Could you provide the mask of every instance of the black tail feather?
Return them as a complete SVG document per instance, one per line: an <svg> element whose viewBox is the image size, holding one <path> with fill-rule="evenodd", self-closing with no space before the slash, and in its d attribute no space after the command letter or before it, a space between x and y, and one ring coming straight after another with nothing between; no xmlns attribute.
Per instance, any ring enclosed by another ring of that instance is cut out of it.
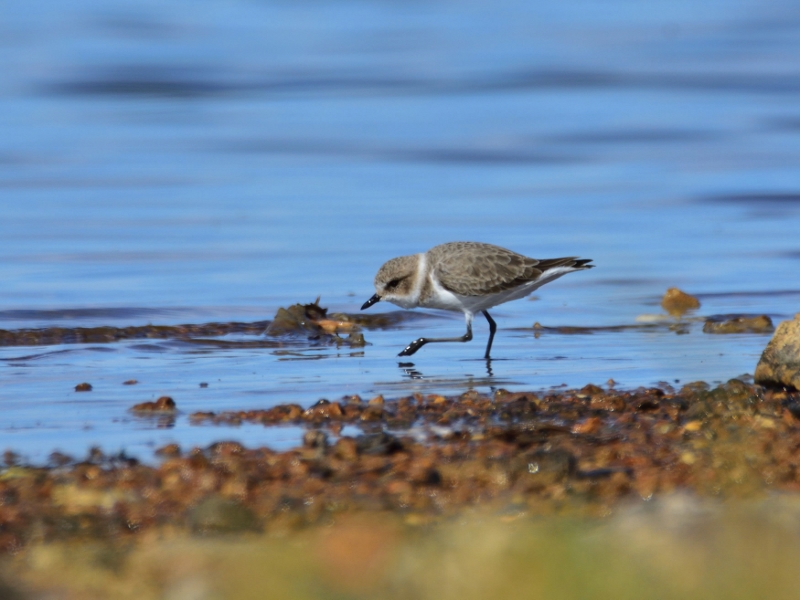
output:
<svg viewBox="0 0 800 600"><path fill-rule="evenodd" d="M592 268L596 265L590 264L593 259L580 259L576 257L565 257L561 258L540 260L536 267L538 269L542 271L546 271L553 268L562 267L571 267L577 269L587 269Z"/></svg>

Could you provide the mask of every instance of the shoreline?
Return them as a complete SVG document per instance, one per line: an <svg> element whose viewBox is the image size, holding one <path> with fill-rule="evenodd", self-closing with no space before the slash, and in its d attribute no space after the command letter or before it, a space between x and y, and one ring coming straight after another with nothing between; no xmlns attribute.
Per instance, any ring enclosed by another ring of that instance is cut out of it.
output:
<svg viewBox="0 0 800 600"><path fill-rule="evenodd" d="M1 512L0 550L11 553L33 541L91 538L134 537L167 526L191 532L296 530L344 515L389 511L420 522L447 518L478 507L509 508L530 515L604 516L628 500L643 501L682 491L707 498L749 498L780 491L800 491L795 455L800 445L800 393L767 389L735 379L713 389L699 381L675 390L653 388L621 391L587 384L583 389L534 393L498 391L491 397L473 391L452 397L419 394L395 399L350 397L340 402L321 401L306 410L297 405L280 405L266 410L193 413L191 420L207 423L260 423L267 427L291 424L305 427L302 445L287 451L245 447L233 441L183 451L174 444L160 449L161 464L151 466L96 451L81 462L56 454L50 467L11 465L0 471ZM169 409L150 411L154 415L170 415ZM15 461L13 453L6 453L6 463Z"/></svg>

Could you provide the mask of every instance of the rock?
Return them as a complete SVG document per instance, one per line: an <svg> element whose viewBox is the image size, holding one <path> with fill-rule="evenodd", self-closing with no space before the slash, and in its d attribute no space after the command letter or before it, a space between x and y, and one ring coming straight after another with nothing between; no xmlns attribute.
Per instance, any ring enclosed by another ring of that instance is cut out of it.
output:
<svg viewBox="0 0 800 600"><path fill-rule="evenodd" d="M348 461L355 461L358 457L358 444L354 438L345 436L336 441L334 448L334 454L340 459Z"/></svg>
<svg viewBox="0 0 800 600"><path fill-rule="evenodd" d="M669 288L662 299L661 306L671 315L675 317L679 317L691 310L699 309L700 303L698 299L676 288Z"/></svg>
<svg viewBox="0 0 800 600"><path fill-rule="evenodd" d="M590 383L583 387L579 392L578 398L583 396L587 397L591 397L604 394L604 390L598 386Z"/></svg>
<svg viewBox="0 0 800 600"><path fill-rule="evenodd" d="M171 443L159 448L154 451L157 456L170 457L177 457L181 455L181 450L179 445L175 443Z"/></svg>
<svg viewBox="0 0 800 600"><path fill-rule="evenodd" d="M712 317L706 320L703 329L703 333L714 334L756 333L770 333L774 331L774 327L770 318L765 315L759 315L757 316L738 316L730 318L720 317Z"/></svg>
<svg viewBox="0 0 800 600"><path fill-rule="evenodd" d="M364 337L363 333L357 332L353 332L348 336L347 341L350 347L364 347L367 343Z"/></svg>
<svg viewBox="0 0 800 600"><path fill-rule="evenodd" d="M358 326L349 315L339 314L327 316L327 308L319 306L319 296L313 303L305 304L296 304L286 308L279 308L274 318L265 331L265 335L274 337L306 334L310 339L324 339L330 343L345 344L351 347L363 347L367 344ZM347 338L338 337L340 333L350 333Z"/></svg>
<svg viewBox="0 0 800 600"><path fill-rule="evenodd" d="M84 382L79 384L75 386L75 391L78 392L87 392L92 390L92 385L88 383Z"/></svg>
<svg viewBox="0 0 800 600"><path fill-rule="evenodd" d="M176 404L172 398L167 396L162 396L155 402L150 401L137 404L132 407L131 410L137 412L174 412L176 409Z"/></svg>
<svg viewBox="0 0 800 600"><path fill-rule="evenodd" d="M755 383L766 386L789 386L800 390L800 312L792 320L781 323L762 354L755 372Z"/></svg>
<svg viewBox="0 0 800 600"><path fill-rule="evenodd" d="M303 419L308 420L316 421L334 419L341 419L343 415L342 406L337 402L331 402L325 399L321 399L310 408L303 412Z"/></svg>
<svg viewBox="0 0 800 600"><path fill-rule="evenodd" d="M344 332L351 332L356 327L354 323L347 321L329 319L325 318L317 321L316 323L325 333L332 334L336 334Z"/></svg>
<svg viewBox="0 0 800 600"><path fill-rule="evenodd" d="M293 305L288 308L279 308L273 320L265 332L267 336L279 336L292 334L305 333L317 334L323 331L318 322L326 318L327 309L319 306L319 297L314 303L302 305L298 304Z"/></svg>

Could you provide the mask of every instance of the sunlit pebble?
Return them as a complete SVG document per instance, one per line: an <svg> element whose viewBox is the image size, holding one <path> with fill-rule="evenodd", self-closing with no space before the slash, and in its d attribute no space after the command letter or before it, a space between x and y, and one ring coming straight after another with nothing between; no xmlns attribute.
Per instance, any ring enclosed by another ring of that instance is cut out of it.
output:
<svg viewBox="0 0 800 600"><path fill-rule="evenodd" d="M84 382L79 384L75 386L75 391L78 392L85 392L92 391L92 385L88 383Z"/></svg>
<svg viewBox="0 0 800 600"><path fill-rule="evenodd" d="M123 385L134 385L138 384L138 381L135 379L131 379L123 382Z"/></svg>

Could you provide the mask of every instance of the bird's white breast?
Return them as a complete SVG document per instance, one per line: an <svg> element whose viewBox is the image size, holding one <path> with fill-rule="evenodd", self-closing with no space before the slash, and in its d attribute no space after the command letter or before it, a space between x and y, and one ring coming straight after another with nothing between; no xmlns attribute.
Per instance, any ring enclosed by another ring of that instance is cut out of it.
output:
<svg viewBox="0 0 800 600"><path fill-rule="evenodd" d="M464 298L449 291L442 286L431 271L427 276L430 280L433 293L421 302L420 306L428 308L433 308L454 311L459 311L470 312L463 302Z"/></svg>

